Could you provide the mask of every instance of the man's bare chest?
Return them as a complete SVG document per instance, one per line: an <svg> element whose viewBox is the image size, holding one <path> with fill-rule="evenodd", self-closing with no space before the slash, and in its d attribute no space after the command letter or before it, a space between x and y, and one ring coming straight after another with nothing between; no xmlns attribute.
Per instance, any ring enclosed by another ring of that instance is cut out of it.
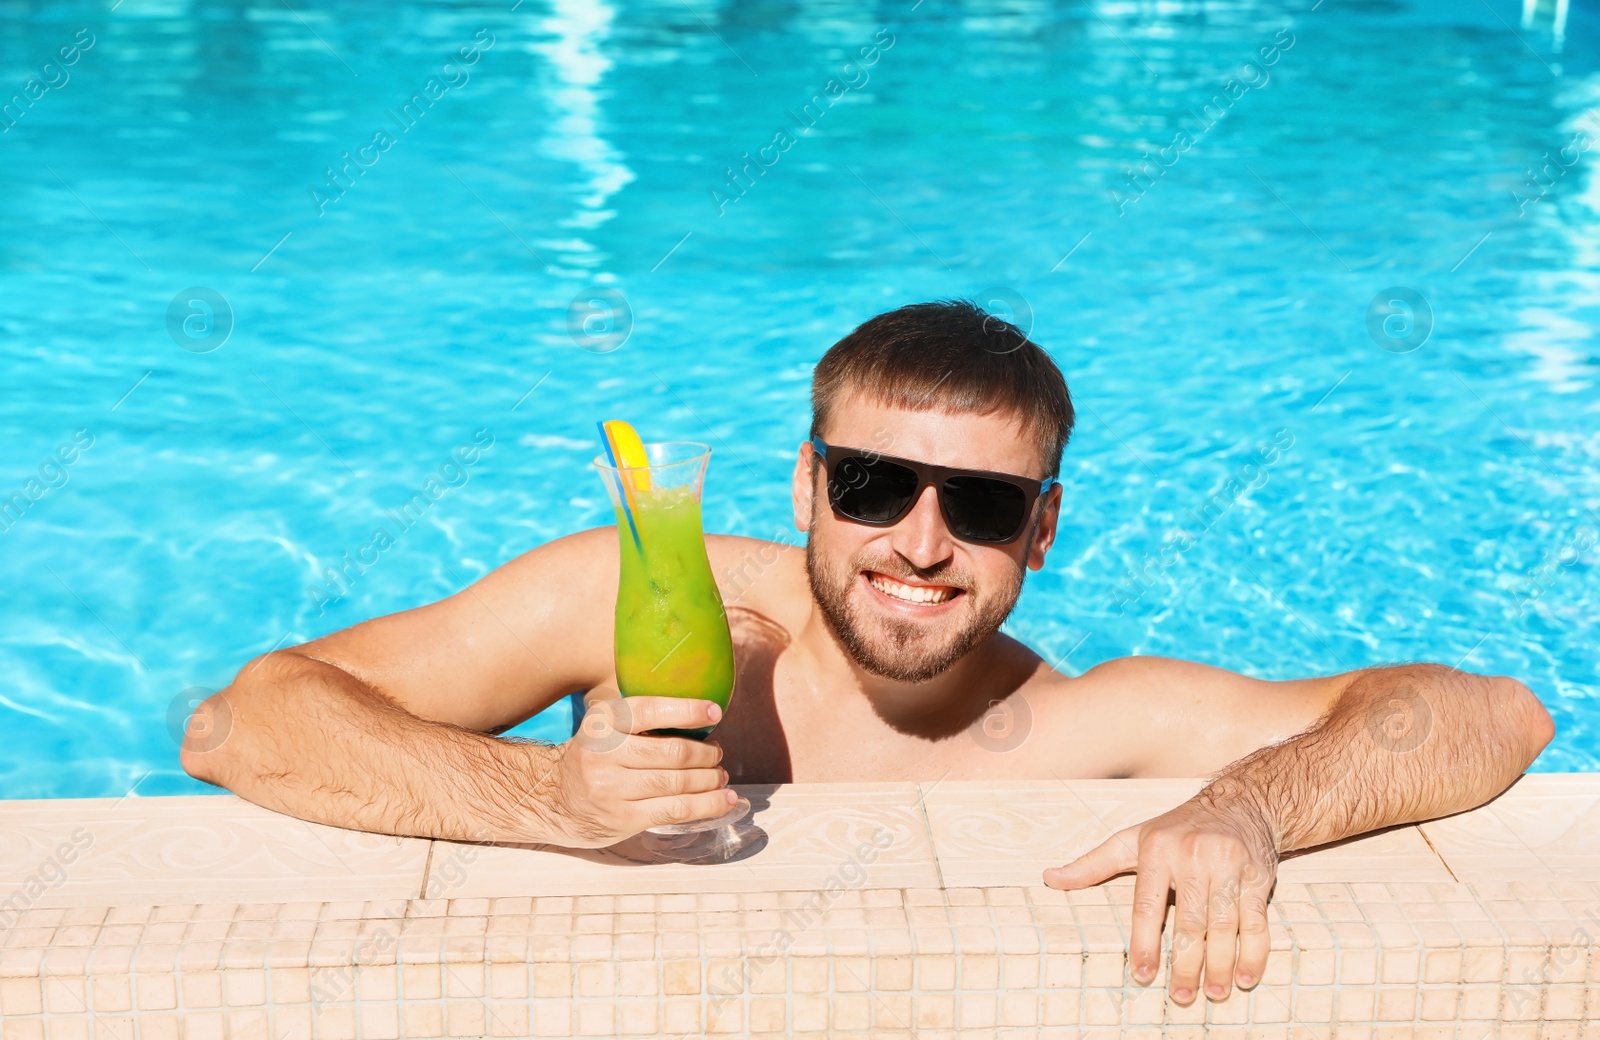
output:
<svg viewBox="0 0 1600 1040"><path fill-rule="evenodd" d="M883 716L864 695L828 686L786 640L771 638L741 639L741 626L734 626L739 673L727 715L711 737L724 749L723 763L733 783L932 781L940 779L1023 779L1050 776L1048 740L1033 727L1042 692L1000 683L992 690L973 689L969 707L960 713L903 711L897 719Z"/></svg>

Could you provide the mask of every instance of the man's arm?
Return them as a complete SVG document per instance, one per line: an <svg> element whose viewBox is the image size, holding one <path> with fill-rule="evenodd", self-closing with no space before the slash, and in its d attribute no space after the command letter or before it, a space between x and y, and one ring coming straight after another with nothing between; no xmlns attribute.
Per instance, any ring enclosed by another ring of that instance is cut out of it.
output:
<svg viewBox="0 0 1600 1040"><path fill-rule="evenodd" d="M618 562L615 529L581 532L535 549L446 600L355 626L291 650L271 652L245 666L232 684L202 704L190 724L180 757L186 772L270 808L309 820L369 831L455 839L541 842L590 847L608 845L650 825L715 815L727 805L717 746L682 739L636 736L648 729L705 725L709 702L646 697L597 707L592 732L586 716L584 737L556 747L489 736L551 704L569 691L597 686L611 673L613 618Z"/></svg>
<svg viewBox="0 0 1600 1040"><path fill-rule="evenodd" d="M1514 678L1473 675L1439 665L1421 664L1364 670L1295 684L1268 684L1238 676L1224 697L1234 702L1219 727L1229 735L1259 716L1267 744L1228 765L1194 798L1160 817L1123 831L1067 866L1045 872L1047 886L1068 889L1085 887L1136 869L1131 960L1136 981L1149 982L1160 963L1160 940L1169 890L1177 893L1169 988L1174 1000L1185 1004L1198 995L1202 968L1209 997L1223 1000L1234 983L1247 989L1261 979L1269 947L1266 908L1280 854L1389 826L1425 820L1478 806L1503 790L1526 769L1554 736L1554 724L1538 699ZM1305 730L1282 739L1285 698L1305 709L1325 697L1329 706ZM1209 735L1184 706L1172 713L1188 724L1187 741L1205 743Z"/></svg>
<svg viewBox="0 0 1600 1040"><path fill-rule="evenodd" d="M1351 672L1332 711L1311 730L1281 744L1260 749L1223 770L1204 792L1209 803L1255 812L1270 827L1272 843L1280 853L1306 848L1381 828L1432 819L1480 806L1510 786L1554 738L1555 724L1541 702L1523 683L1509 677L1476 675L1433 663Z"/></svg>

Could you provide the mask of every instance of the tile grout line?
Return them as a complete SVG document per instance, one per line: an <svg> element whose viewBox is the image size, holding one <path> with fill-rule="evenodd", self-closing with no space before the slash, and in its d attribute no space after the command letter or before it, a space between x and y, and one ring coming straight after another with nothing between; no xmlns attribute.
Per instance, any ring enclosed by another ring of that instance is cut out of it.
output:
<svg viewBox="0 0 1600 1040"><path fill-rule="evenodd" d="M1472 948L1458 920L1452 916L1445 921L1453 932L1461 955L1461 967L1453 974L1457 977L1453 985L1455 993L1455 1007L1454 1014L1458 1018L1466 1000L1467 988L1467 952ZM1470 886L1458 884L1461 889L1476 901L1476 896L1470 891Z"/></svg>
<svg viewBox="0 0 1600 1040"><path fill-rule="evenodd" d="M869 997L877 997L876 985L879 977L879 964L874 929L863 895L861 908L863 929L866 937L866 950L865 957L868 977L865 981L857 978L857 981L863 982ZM879 1008L868 1002L868 1021L870 1030L879 1018ZM744 1021L746 1034L753 1032L747 1015ZM868 890L863 888L856 891L863 893Z"/></svg>
<svg viewBox="0 0 1600 1040"><path fill-rule="evenodd" d="M428 881L431 873L431 862L436 850L437 841L429 838L427 851L424 858L421 885L419 893L415 898L420 901L427 898Z"/></svg>
<svg viewBox="0 0 1600 1040"><path fill-rule="evenodd" d="M1476 903L1500 935L1501 968L1499 977L1494 984L1499 993L1495 1011L1497 1023L1505 1021L1505 1009L1504 995L1511 987L1510 979L1513 944L1510 936L1502 926L1496 914L1488 907L1474 885L1469 884L1468 889ZM1466 980L1463 978L1463 1001L1466 994ZM1463 936L1465 949L1465 936Z"/></svg>
<svg viewBox="0 0 1600 1040"><path fill-rule="evenodd" d="M1432 852L1436 855L1453 882L1460 884L1460 880L1455 874L1453 869L1428 836L1421 824L1414 824L1415 829Z"/></svg>
<svg viewBox="0 0 1600 1040"><path fill-rule="evenodd" d="M1080 992L1077 1003L1076 1028L1080 1031L1089 1027L1087 1001L1082 995L1087 988L1084 976L1088 973L1089 965L1088 941L1078 906L1072 902L1070 894L1063 892L1074 927L1078 934L1078 958L1079 962L1077 986Z"/></svg>
<svg viewBox="0 0 1600 1040"><path fill-rule="evenodd" d="M1330 937L1332 949L1331 1007L1330 1012L1335 1021L1339 1012L1339 1000L1344 977L1344 945L1340 934L1323 903L1320 893L1315 890L1316 886L1307 885L1306 889L1308 898L1316 909L1319 918Z"/></svg>
<svg viewBox="0 0 1600 1040"><path fill-rule="evenodd" d="M919 794L917 806L924 825L926 839L935 870L935 877L938 888L942 891L946 888L931 822L926 805L926 799L931 790L923 791L921 781L916 784Z"/></svg>
<svg viewBox="0 0 1600 1040"><path fill-rule="evenodd" d="M1295 1021L1295 1011L1302 1008L1300 996L1303 954L1304 950L1293 928L1293 924L1282 910L1280 905L1269 904L1270 910L1276 910L1278 918L1289 938L1290 975L1288 1005L1291 1021ZM1264 983L1264 971L1263 978L1256 983L1258 987ZM1269 957L1271 920L1269 917Z"/></svg>
<svg viewBox="0 0 1600 1040"><path fill-rule="evenodd" d="M1044 931L1044 925L1038 914L1038 908L1033 901L1031 892L1024 890L1023 895L1024 904L1028 909L1029 922L1033 930L1038 951L1037 972L1033 993L1035 1022L1040 1029L1045 1027L1044 993L1048 967L1048 947Z"/></svg>
<svg viewBox="0 0 1600 1040"><path fill-rule="evenodd" d="M1406 911L1406 902L1396 893L1392 884L1385 883L1385 888L1411 934L1412 945L1416 958L1416 978L1409 984L1415 987L1412 1010L1412 1024L1418 1026L1423 1025L1423 982L1426 971L1426 947L1419 927ZM1385 983L1382 977L1382 970L1387 966L1390 956L1389 948L1383 946L1379 964L1379 975L1378 980L1380 987L1403 984ZM1363 916L1367 915L1363 904Z"/></svg>
<svg viewBox="0 0 1600 1040"><path fill-rule="evenodd" d="M991 929L996 947L996 982L995 1015L996 1028L1000 1028L1005 1018L1006 971L1007 955L1004 939L992 899L991 893L994 889L980 889L987 910Z"/></svg>
<svg viewBox="0 0 1600 1040"><path fill-rule="evenodd" d="M940 895L946 923L946 929L951 941L954 965L951 992L953 1023L962 1021L963 1004L961 987L964 974L964 956L960 940L960 928L955 921L955 909L950 900L950 892L941 885Z"/></svg>

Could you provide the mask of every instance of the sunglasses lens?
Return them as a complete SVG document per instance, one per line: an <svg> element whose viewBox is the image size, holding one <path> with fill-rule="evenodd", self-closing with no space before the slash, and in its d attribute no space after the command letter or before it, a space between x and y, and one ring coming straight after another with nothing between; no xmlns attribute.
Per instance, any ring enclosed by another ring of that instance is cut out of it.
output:
<svg viewBox="0 0 1600 1040"><path fill-rule="evenodd" d="M913 471L894 463L862 456L849 456L836 463L828 483L830 499L834 507L846 516L866 523L887 523L904 514L912 503L918 489L918 479Z"/></svg>
<svg viewBox="0 0 1600 1040"><path fill-rule="evenodd" d="M1027 494L1021 487L1005 481L973 476L958 476L947 479L941 489L941 503L952 532L960 538L985 542L1006 542L1015 538L1026 518Z"/></svg>

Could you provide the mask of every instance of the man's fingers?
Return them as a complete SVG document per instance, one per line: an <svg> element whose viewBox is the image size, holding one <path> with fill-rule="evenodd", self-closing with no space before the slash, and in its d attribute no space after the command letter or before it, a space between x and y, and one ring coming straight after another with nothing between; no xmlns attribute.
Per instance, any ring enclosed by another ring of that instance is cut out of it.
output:
<svg viewBox="0 0 1600 1040"><path fill-rule="evenodd" d="M1271 940L1268 922L1266 890L1248 886L1241 897L1239 948L1236 982L1241 989L1249 989L1259 982L1263 976L1270 951Z"/></svg>
<svg viewBox="0 0 1600 1040"><path fill-rule="evenodd" d="M1169 967L1169 992L1175 1002L1187 1006L1197 995L1206 942L1208 885L1202 875L1181 880L1174 886L1176 891L1174 932Z"/></svg>
<svg viewBox="0 0 1600 1040"><path fill-rule="evenodd" d="M729 788L711 792L680 795L643 800L635 803L642 814L646 828L710 818L728 811L736 802L737 795Z"/></svg>
<svg viewBox="0 0 1600 1040"><path fill-rule="evenodd" d="M643 770L711 768L720 764L723 749L716 745L681 737L630 736L622 746L618 762L626 768Z"/></svg>
<svg viewBox="0 0 1600 1040"><path fill-rule="evenodd" d="M1100 845L1062 867L1046 869L1042 874L1046 887L1065 890L1080 889L1098 884L1118 874L1133 870L1136 864L1140 825L1117 832Z"/></svg>
<svg viewBox="0 0 1600 1040"><path fill-rule="evenodd" d="M622 795L632 800L644 800L682 794L699 793L713 791L726 785L727 773L719 768L701 768L695 769L660 770L626 770Z"/></svg>
<svg viewBox="0 0 1600 1040"><path fill-rule="evenodd" d="M1231 988L1238 943L1240 885L1238 879L1229 877L1212 884L1208 901L1207 928L1205 943L1205 985L1208 998L1214 1000L1225 999Z"/></svg>
<svg viewBox="0 0 1600 1040"><path fill-rule="evenodd" d="M1133 913L1129 956L1134 980L1141 985L1150 984L1159 969L1161 956L1161 942L1170 886L1169 876L1164 866L1141 864L1136 879L1132 905Z"/></svg>
<svg viewBox="0 0 1600 1040"><path fill-rule="evenodd" d="M722 709L714 702L706 699L653 696L639 696L602 700L595 706L606 711L613 728L620 732L631 734L640 734L657 729L700 729L714 724L722 718Z"/></svg>

